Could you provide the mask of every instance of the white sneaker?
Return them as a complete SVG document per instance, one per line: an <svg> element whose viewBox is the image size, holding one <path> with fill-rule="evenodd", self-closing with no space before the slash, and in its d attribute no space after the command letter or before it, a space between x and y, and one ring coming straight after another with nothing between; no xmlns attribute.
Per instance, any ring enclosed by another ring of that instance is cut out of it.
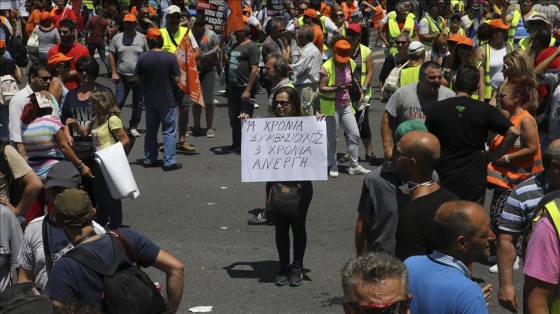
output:
<svg viewBox="0 0 560 314"><path fill-rule="evenodd" d="M250 104L251 102L254 106L254 109L258 109L259 108L259 104L258 104L256 99L252 98L250 100Z"/></svg>
<svg viewBox="0 0 560 314"><path fill-rule="evenodd" d="M140 133L138 132L136 128L132 128L131 127L130 132L134 137L140 137Z"/></svg>
<svg viewBox="0 0 560 314"><path fill-rule="evenodd" d="M489 268L489 272L492 273L497 274L498 272L498 264L495 264L495 265ZM519 257L517 256L513 266L513 270L518 270L519 268Z"/></svg>
<svg viewBox="0 0 560 314"><path fill-rule="evenodd" d="M357 166L349 168L348 173L350 175L361 175L366 174L370 172L371 171L364 168L360 165L357 165Z"/></svg>
<svg viewBox="0 0 560 314"><path fill-rule="evenodd" d="M338 168L336 167L331 167L329 172L329 176L332 178L337 178L339 175Z"/></svg>

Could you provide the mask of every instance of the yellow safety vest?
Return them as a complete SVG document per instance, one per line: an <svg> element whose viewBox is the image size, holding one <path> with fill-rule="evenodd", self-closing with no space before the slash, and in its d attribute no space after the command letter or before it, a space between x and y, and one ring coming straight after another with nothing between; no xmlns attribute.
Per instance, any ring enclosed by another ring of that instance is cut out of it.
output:
<svg viewBox="0 0 560 314"><path fill-rule="evenodd" d="M508 30L508 34L507 41L511 44L513 45L515 32L521 18L521 12L520 10L516 10L513 12L513 16L510 25L510 29ZM536 14L537 12L533 10L532 9L532 14Z"/></svg>
<svg viewBox="0 0 560 314"><path fill-rule="evenodd" d="M89 10L93 10L94 8L93 0L84 0L83 3L85 7Z"/></svg>
<svg viewBox="0 0 560 314"><path fill-rule="evenodd" d="M366 60L367 56L371 53L371 51L368 47L361 44L360 45L360 53L362 61L361 68L361 77L360 82L361 86L364 86L365 81L367 72ZM364 94L371 97L371 86L368 86L368 88Z"/></svg>
<svg viewBox="0 0 560 314"><path fill-rule="evenodd" d="M394 54L398 52L398 48L394 46L397 36L402 32L399 28L396 19L396 15L393 17L388 19L388 24L389 36L388 40L391 45L389 52L390 54ZM411 42L414 30L414 19L407 17L404 24L403 29L410 29L411 31L409 34L409 39Z"/></svg>
<svg viewBox="0 0 560 314"><path fill-rule="evenodd" d="M492 96L492 89L490 73L490 47L489 43L484 45L485 53L485 64L484 62L485 68L485 74L484 78L485 86L485 100L489 100ZM507 54L513 51L513 46L508 42L506 42L506 54Z"/></svg>
<svg viewBox="0 0 560 314"><path fill-rule="evenodd" d="M183 38L187 33L187 28L180 26L179 27L178 31L174 34L173 38L177 44L177 46L171 41L171 37L166 28L159 29L162 33L163 40L164 40L162 49L169 52L174 54L176 50L178 45L179 45Z"/></svg>
<svg viewBox="0 0 560 314"><path fill-rule="evenodd" d="M328 92L320 92L320 107L321 113L327 116L334 116L335 110L335 91ZM336 86L335 67L334 59L330 57L322 66L325 70L327 74L328 80L327 86ZM349 61L350 65L350 69L351 73L354 71L356 64L351 58ZM354 108L350 104L350 108L353 114L355 114Z"/></svg>
<svg viewBox="0 0 560 314"><path fill-rule="evenodd" d="M430 33L432 35L436 35L443 31L444 27L444 21L442 17L440 16L438 17L437 24L435 22L431 16L427 15L424 19L426 19L429 25ZM431 40L428 44L428 42L423 42L424 45L428 47L432 47L432 43Z"/></svg>
<svg viewBox="0 0 560 314"><path fill-rule="evenodd" d="M531 37L525 37L520 40L518 44L520 49L521 48L524 51L531 43L532 42ZM557 40L553 37L551 37L551 39L549 47L555 46L554 45ZM536 57L534 51L531 51L527 54L533 59Z"/></svg>
<svg viewBox="0 0 560 314"><path fill-rule="evenodd" d="M414 83L419 81L419 77L420 69L421 65L417 65L419 66L416 66L405 68L401 70L399 78L398 87L402 87L406 85Z"/></svg>

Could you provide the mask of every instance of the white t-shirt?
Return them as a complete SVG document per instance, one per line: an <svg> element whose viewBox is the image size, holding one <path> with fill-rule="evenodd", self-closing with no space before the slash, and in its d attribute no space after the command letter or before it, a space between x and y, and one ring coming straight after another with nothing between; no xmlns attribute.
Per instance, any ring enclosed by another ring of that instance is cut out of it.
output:
<svg viewBox="0 0 560 314"><path fill-rule="evenodd" d="M491 84L493 89L497 89L505 80L502 72L503 64L503 59L507 53L506 46L505 44L504 47L498 50L494 49L490 46L490 55L489 62L490 70Z"/></svg>

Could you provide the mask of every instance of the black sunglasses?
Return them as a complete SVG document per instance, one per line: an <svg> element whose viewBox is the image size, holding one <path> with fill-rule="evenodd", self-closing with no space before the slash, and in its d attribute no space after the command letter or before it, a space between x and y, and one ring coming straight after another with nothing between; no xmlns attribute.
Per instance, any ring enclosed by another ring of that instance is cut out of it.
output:
<svg viewBox="0 0 560 314"><path fill-rule="evenodd" d="M345 305L353 309L355 313L366 314L404 314L406 313L410 303L410 299L408 298L404 300L391 302L383 304L378 304L360 305L349 303L345 303Z"/></svg>
<svg viewBox="0 0 560 314"><path fill-rule="evenodd" d="M51 76L41 76L37 75L36 77L40 78L43 82L47 82L51 80L52 80L53 77Z"/></svg>

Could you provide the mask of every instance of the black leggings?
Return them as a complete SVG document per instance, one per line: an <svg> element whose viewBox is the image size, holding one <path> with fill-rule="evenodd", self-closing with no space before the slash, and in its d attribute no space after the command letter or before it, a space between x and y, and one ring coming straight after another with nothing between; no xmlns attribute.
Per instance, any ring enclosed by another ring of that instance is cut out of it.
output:
<svg viewBox="0 0 560 314"><path fill-rule="evenodd" d="M307 242L306 225L306 217L313 195L313 188L310 181L302 181L302 194L303 196L300 202L299 212L297 217L293 217L286 215L274 214L275 228L275 238L281 267L290 267L290 238L289 231L291 225L293 237L293 245L294 257L292 266L301 268L303 265L303 260ZM271 182L267 182L267 191L270 191L272 184Z"/></svg>

